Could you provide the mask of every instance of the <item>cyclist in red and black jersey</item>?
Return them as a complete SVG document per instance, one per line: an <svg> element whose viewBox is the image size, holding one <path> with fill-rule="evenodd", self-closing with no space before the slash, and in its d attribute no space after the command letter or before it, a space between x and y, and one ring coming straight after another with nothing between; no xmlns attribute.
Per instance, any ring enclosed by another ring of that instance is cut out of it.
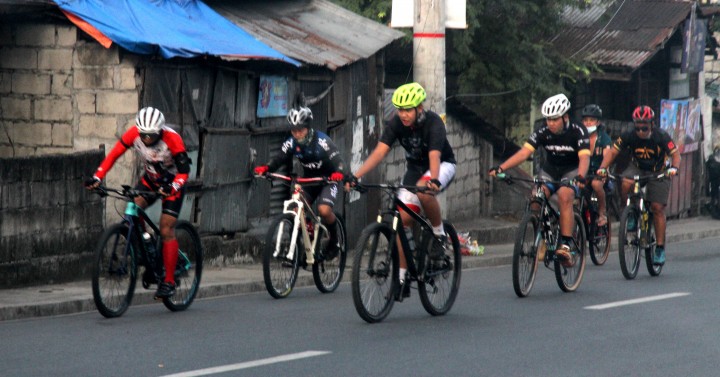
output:
<svg viewBox="0 0 720 377"><path fill-rule="evenodd" d="M624 132L615 142L610 152L604 159L597 171L597 175L607 175L607 169L613 162L622 149L629 150L632 157L632 161L623 173L622 192L623 201L627 200L627 196L633 185L633 175L643 176L654 174L659 174L664 171L667 176L671 177L677 174L681 158L674 141L666 132L659 128L653 127L655 112L648 106L638 106L633 113L634 130ZM669 180L658 181L654 180L647 183L647 200L651 202L650 209L653 215L657 241L653 263L662 266L665 262L665 237L666 223L665 210L671 185ZM666 162L669 156L671 160L671 167L666 169ZM634 228L635 224L629 224L629 228Z"/></svg>
<svg viewBox="0 0 720 377"><path fill-rule="evenodd" d="M160 110L150 107L140 109L136 117L136 124L125 132L98 168L93 177L85 183L89 190L98 187L116 161L130 148L134 148L144 164L144 173L136 186L137 190L158 192L162 197L162 214L160 220L160 228L163 245L162 254L166 272L164 282L159 283L155 299L173 296L175 289L174 272L178 257L178 243L175 237L175 227L182 205L184 194L184 187L190 171L191 160L187 155L183 140L179 134L165 125L165 118ZM134 199L135 203L143 209L156 202L157 196L147 197L141 196Z"/></svg>
<svg viewBox="0 0 720 377"><path fill-rule="evenodd" d="M571 254L572 246L572 231L574 227L573 202L579 191L575 183L583 183L589 167L591 154L588 134L585 127L571 122L569 118L570 100L563 94L559 94L549 98L544 102L541 111L546 120L546 124L531 134L527 141L521 149L501 164L491 168L488 173L494 177L499 173L516 166L527 160L541 146L546 152L546 157L538 176L546 180L561 181L565 180L569 184L558 187L552 183L543 185L546 197L550 197L553 193L557 193L559 203L561 243L555 254L564 259L563 265L570 267L574 264Z"/></svg>

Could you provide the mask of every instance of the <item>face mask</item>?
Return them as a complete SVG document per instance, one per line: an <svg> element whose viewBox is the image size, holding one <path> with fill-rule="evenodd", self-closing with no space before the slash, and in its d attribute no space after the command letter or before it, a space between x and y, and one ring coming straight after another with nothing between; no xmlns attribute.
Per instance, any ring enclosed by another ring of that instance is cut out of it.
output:
<svg viewBox="0 0 720 377"><path fill-rule="evenodd" d="M593 126L589 127L586 127L587 130L589 134L591 134L595 132L596 132L597 126Z"/></svg>

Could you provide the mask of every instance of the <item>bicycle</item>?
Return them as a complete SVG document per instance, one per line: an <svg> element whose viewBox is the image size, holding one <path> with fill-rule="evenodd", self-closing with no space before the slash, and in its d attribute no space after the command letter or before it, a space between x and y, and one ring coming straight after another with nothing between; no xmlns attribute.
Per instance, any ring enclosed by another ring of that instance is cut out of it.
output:
<svg viewBox="0 0 720 377"><path fill-rule="evenodd" d="M646 185L650 180L661 180L665 178L665 173L659 174L633 177L633 190L628 195L626 206L621 215L618 246L621 270L624 277L629 280L634 279L637 275L640 263L641 248L645 253L646 266L651 276L659 276L663 266L653 264L653 256L656 245L653 217L652 212L648 210L645 199ZM635 226L628 226L629 222Z"/></svg>
<svg viewBox="0 0 720 377"><path fill-rule="evenodd" d="M597 224L599 217L598 199L590 183L593 178L602 178L598 176L589 176L587 182L588 182L581 191L580 197L578 201L578 208L582 217L588 242L589 254L594 265L603 265L607 260L609 256L611 241L611 223L608 219L605 225L601 226ZM615 179L611 175L608 179ZM606 189L606 198L609 197Z"/></svg>
<svg viewBox="0 0 720 377"><path fill-rule="evenodd" d="M277 299L287 297L292 291L296 282L300 266L312 266L313 281L320 292L327 293L335 291L341 282L346 262L346 231L343 217L335 211L339 248L336 258L328 258L325 254L329 238L328 229L322 224L320 215L315 213L303 193L303 185L325 184L329 181L325 177L303 178L287 176L275 173L269 173L264 176L255 177L281 181L292 189L292 197L284 202L283 213L273 220L266 236L263 254L263 274L265 287L270 295Z"/></svg>
<svg viewBox="0 0 720 377"><path fill-rule="evenodd" d="M392 199L384 201L388 204L379 211L377 221L366 226L363 230L356 246L351 279L354 306L362 319L369 323L380 322L390 313L396 297L404 295L399 279L399 253L397 239L401 243L408 266L406 283L408 290L412 281L416 281L421 303L425 310L433 316L445 315L452 307L459 291L461 272L461 262L460 245L455 228L447 221L442 222L450 245L444 244L445 253L441 262L432 259L430 252L434 242L439 242L426 218L410 209L397 195L399 190L404 188L413 193L424 192L425 188L403 185L377 184L357 184L353 189L363 192L369 189L381 189ZM418 247L414 244L414 234L411 238L405 233L400 213L400 208L414 219L419 227Z"/></svg>
<svg viewBox="0 0 720 377"><path fill-rule="evenodd" d="M561 258L556 257L555 252L560 243L559 224L560 214L550 203L542 187L545 183L567 185L565 181L560 182L547 180L537 177L530 179L509 176L502 173L497 176L509 183L515 180L530 182L534 184L533 194L528 200L525 211L516 234L513 255L513 287L517 296L522 298L528 296L534 284L538 265L538 260L542 260L546 268L554 270L556 281L561 290L565 292L574 292L579 286L583 277L586 263L585 258L586 237L582 218L575 207L574 212L573 246L571 245L573 262L571 267L563 267Z"/></svg>
<svg viewBox="0 0 720 377"><path fill-rule="evenodd" d="M119 317L128 309L133 297L137 280L138 266L144 268L141 280L143 288L148 289L164 280L165 272L162 254L162 239L158 237L160 230L143 209L134 203L134 197L159 195L153 192L136 190L124 184L121 189L100 186L92 191L103 197L114 197L128 202L122 221L107 228L101 236L95 250L96 262L93 270L92 281L93 300L99 312L107 318ZM175 233L179 246L179 256L174 275L176 286L176 293L171 297L163 298L163 303L170 311L181 311L187 309L192 303L198 292L203 266L203 249L198 232L190 222L179 220L175 228Z"/></svg>

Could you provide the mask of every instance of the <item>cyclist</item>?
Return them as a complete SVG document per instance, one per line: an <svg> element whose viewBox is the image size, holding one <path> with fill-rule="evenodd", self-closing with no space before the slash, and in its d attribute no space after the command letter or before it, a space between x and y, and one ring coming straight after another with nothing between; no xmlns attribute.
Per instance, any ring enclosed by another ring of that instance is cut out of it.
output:
<svg viewBox="0 0 720 377"><path fill-rule="evenodd" d="M493 177L526 161L541 146L546 152L546 157L538 174L541 179L556 181L567 181L560 186L549 183L542 186L547 198L556 192L558 197L560 214L560 245L556 251L556 255L562 258L562 264L567 267L571 267L575 264L572 255L572 234L574 226L573 200L580 193L574 182L583 183L589 166L590 155L588 134L586 128L570 121L568 112L571 105L569 99L562 93L548 98L542 105L541 112L545 119L545 125L533 132L520 150L501 164L491 168L488 173Z"/></svg>
<svg viewBox="0 0 720 377"><path fill-rule="evenodd" d="M615 141L610 153L606 156L597 172L598 175L607 175L607 169L613 162L617 155L624 149L631 151L632 161L623 173L622 192L623 201L626 201L627 195L633 185L632 177L636 175L642 176L656 174L664 170L666 175L671 177L677 174L681 158L676 146L671 137L661 129L654 127L654 111L648 106L643 105L636 108L632 114L634 125L634 130L625 132ZM662 266L665 262L665 238L666 224L665 209L671 184L669 180L654 180L647 183L647 200L651 202L650 209L653 213L657 242L653 259L654 264ZM633 218L628 221L628 229L633 230L636 225ZM666 162L669 156L671 160L671 167L665 170Z"/></svg>
<svg viewBox="0 0 720 377"><path fill-rule="evenodd" d="M441 208L435 195L446 189L454 177L456 161L453 151L447 139L445 125L441 117L436 113L425 109L423 103L427 95L424 89L419 83L414 82L397 87L391 99L397 111L384 128L383 132L377 145L360 168L350 177L346 189L355 184L357 180L375 168L389 153L393 144L398 141L406 152L407 169L402 180L403 185L426 186L430 191L414 194L402 188L398 194L401 200L417 213L422 209L433 227L433 232L436 238L433 244L431 256L435 263L443 263L445 246L447 241L442 222ZM400 301L409 295L409 286L406 282L407 263L401 246L398 241L399 258L399 277L401 288L396 297ZM412 218L404 212L400 213L407 234L411 234Z"/></svg>
<svg viewBox="0 0 720 377"><path fill-rule="evenodd" d="M310 127L310 122L313 118L312 111L306 106L288 111L287 118L290 128L291 136L281 145L281 153L266 164L254 168L254 173L261 176L291 162L294 155L303 166L304 177L328 177L331 182L323 186L307 187L304 191L306 197L311 204L319 197L318 212L329 232L329 241L326 249L325 259L334 259L339 250L336 217L333 210L338 194L338 183L344 180L344 162L338 149L328 135Z"/></svg>
<svg viewBox="0 0 720 377"><path fill-rule="evenodd" d="M136 117L135 125L125 132L100 165L92 178L84 183L88 189L97 188L117 160L130 148L134 148L144 164L144 172L135 188L142 191L157 191L162 197L162 214L160 220L160 230L163 243L162 254L166 272L163 282L159 282L155 297L157 299L174 296L175 290L174 272L178 257L178 242L175 236L175 226L182 207L184 195L184 186L188 178L192 161L187 154L182 138L176 131L165 125L165 118L161 111L152 107L141 108ZM145 195L134 198L135 203L143 209L153 204L159 198L154 195Z"/></svg>
<svg viewBox="0 0 720 377"><path fill-rule="evenodd" d="M585 126L589 134L590 149L592 153L590 159L590 165L589 172L595 172L600 166L604 157L610 150L613 141L605 131L604 126L601 122L602 116L602 110L597 104L589 104L583 108L581 113L583 126ZM592 179L591 185L598 201L598 210L599 214L597 224L599 226L603 226L607 224L606 207L606 199L605 186L609 184L607 180Z"/></svg>

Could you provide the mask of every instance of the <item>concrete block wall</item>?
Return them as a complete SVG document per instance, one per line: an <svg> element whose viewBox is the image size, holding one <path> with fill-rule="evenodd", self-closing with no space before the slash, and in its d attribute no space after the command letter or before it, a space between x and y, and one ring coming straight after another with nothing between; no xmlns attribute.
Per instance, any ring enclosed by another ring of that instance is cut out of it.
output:
<svg viewBox="0 0 720 377"><path fill-rule="evenodd" d="M103 205L100 197L91 194L82 188L83 175L86 170L94 167L103 159L104 153L98 150L67 155L51 155L5 159L0 158L0 289L5 288L74 280L89 278L92 266L92 251L103 228Z"/></svg>
<svg viewBox="0 0 720 377"><path fill-rule="evenodd" d="M454 151L457 163L456 168L456 174L454 180L444 194L446 198L445 211L447 218L452 221L469 220L481 215L484 191L481 186L481 166L482 160L480 143L470 130L465 126L450 116L446 118L448 140ZM488 143L483 143L485 148L490 147Z"/></svg>
<svg viewBox="0 0 720 377"><path fill-rule="evenodd" d="M22 22L0 24L0 125L0 158L39 156L49 154L63 154L96 149L102 144L112 147L124 130L133 125L139 102L138 95L139 78L135 75L139 57L132 54L122 54L115 44L107 49L91 39L69 22ZM127 183L133 179L135 159L125 159L119 162L124 168L119 170L122 175L112 174L113 183ZM84 172L90 175L94 168Z"/></svg>

